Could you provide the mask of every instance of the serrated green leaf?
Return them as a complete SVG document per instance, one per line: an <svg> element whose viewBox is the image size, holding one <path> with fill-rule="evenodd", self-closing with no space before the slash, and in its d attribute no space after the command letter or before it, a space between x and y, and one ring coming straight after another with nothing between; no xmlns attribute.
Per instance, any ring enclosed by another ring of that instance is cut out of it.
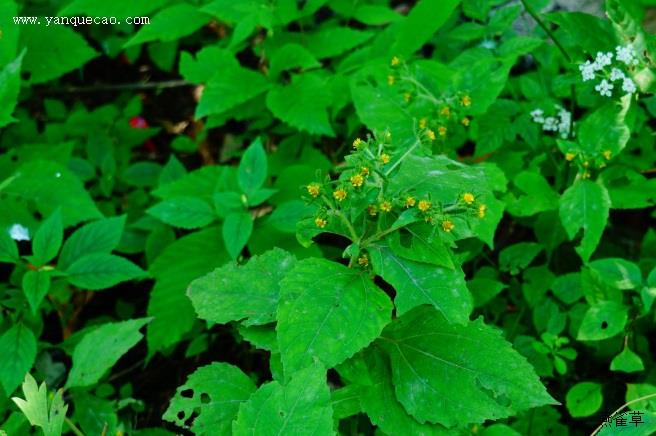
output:
<svg viewBox="0 0 656 436"><path fill-rule="evenodd" d="M607 190L603 185L587 180L579 180L566 190L561 197L559 211L560 219L571 241L582 228L583 230L583 237L580 244L576 249L581 258L587 262L598 245L608 220L610 204L610 200Z"/></svg>
<svg viewBox="0 0 656 436"><path fill-rule="evenodd" d="M76 260L85 255L95 253L109 253L118 246L125 225L126 215L114 217L99 220L86 224L78 229L67 239L62 248L57 264L59 269L64 270Z"/></svg>
<svg viewBox="0 0 656 436"><path fill-rule="evenodd" d="M93 253L79 258L70 265L65 271L67 280L73 285L83 289L96 290L106 289L122 282L142 277L146 273L136 265L125 258L105 253Z"/></svg>
<svg viewBox="0 0 656 436"><path fill-rule="evenodd" d="M593 415L595 413L601 408L603 397L600 384L591 382L580 382L575 385L567 392L566 401L567 408L571 416L576 417L584 417Z"/></svg>
<svg viewBox="0 0 656 436"><path fill-rule="evenodd" d="M227 250L231 257L231 258L236 259L246 245L251 235L253 228L253 219L250 213L246 212L234 212L227 215L224 221L222 228L223 239Z"/></svg>
<svg viewBox="0 0 656 436"><path fill-rule="evenodd" d="M375 272L396 289L396 296L394 302L399 316L422 304L430 304L440 311L449 322L463 324L467 322L473 306L472 298L466 286L463 273L460 268L450 269L430 264L417 262L399 257L383 242L370 247L371 260Z"/></svg>
<svg viewBox="0 0 656 436"><path fill-rule="evenodd" d="M12 114L17 103L18 97L20 90L20 74L21 66L25 52L24 50L15 60L5 65L0 71L0 128L15 121Z"/></svg>
<svg viewBox="0 0 656 436"><path fill-rule="evenodd" d="M247 401L256 388L252 380L237 367L223 363L212 363L211 365L200 367L188 377L184 385L177 388L176 392L163 416L164 420L172 422L178 426L190 430L196 435L231 435L232 422L236 417L241 403ZM194 419L190 427L185 422L198 411L198 415ZM187 392L192 390L191 397Z"/></svg>
<svg viewBox="0 0 656 436"><path fill-rule="evenodd" d="M625 290L638 288L642 283L642 274L640 268L635 263L619 258L606 258L590 262L588 266L597 277L601 281L618 289Z"/></svg>
<svg viewBox="0 0 656 436"><path fill-rule="evenodd" d="M243 192L247 195L251 195L264 184L267 174L267 157L260 138L258 138L251 143L242 156L238 169L238 183Z"/></svg>
<svg viewBox="0 0 656 436"><path fill-rule="evenodd" d="M98 382L105 373L127 352L140 341L144 336L138 331L151 321L150 317L119 322L103 324L86 333L75 347L72 357L73 364L66 384L66 388L90 386Z"/></svg>
<svg viewBox="0 0 656 436"><path fill-rule="evenodd" d="M22 387L25 399L14 397L12 399L32 425L41 427L45 436L60 436L62 433L62 428L65 420L68 407L63 400L63 392L60 390L53 396L51 401L48 401L48 395L45 381L38 387L35 379L28 373L25 377Z"/></svg>
<svg viewBox="0 0 656 436"><path fill-rule="evenodd" d="M612 156L618 155L625 147L631 135L630 129L625 122L625 117L631 102L630 96L626 95L622 100L622 104L608 103L602 106L580 123L577 137L583 151L591 155L598 155L604 151L609 150Z"/></svg>
<svg viewBox="0 0 656 436"><path fill-rule="evenodd" d="M504 248L499 254L499 263L501 271L508 271L514 275L518 274L520 270L526 269L543 249L541 244L530 242L522 242Z"/></svg>
<svg viewBox="0 0 656 436"><path fill-rule="evenodd" d="M165 223L173 226L188 229L200 228L208 225L217 217L211 207L204 201L195 197L178 197L166 200L148 209L147 212Z"/></svg>
<svg viewBox="0 0 656 436"><path fill-rule="evenodd" d="M276 381L270 382L263 385L252 395L248 401L240 405L237 419L233 422L232 432L233 436L272 436L286 434L305 434L317 436L333 435L333 416L325 369L320 365L316 363L306 368L295 372L288 383L283 385Z"/></svg>
<svg viewBox="0 0 656 436"><path fill-rule="evenodd" d="M40 226L35 235L32 246L33 251L32 262L37 266L42 266L56 257L62 244L63 236L63 229L61 213L58 208L54 213L49 216Z"/></svg>
<svg viewBox="0 0 656 436"><path fill-rule="evenodd" d="M199 317L209 321L222 324L247 318L246 325L264 324L274 321L280 292L279 283L293 267L296 261L292 255L280 249L274 249L259 256L253 256L245 266L239 266L234 262L223 266L206 275L195 280L190 284L187 293Z"/></svg>
<svg viewBox="0 0 656 436"><path fill-rule="evenodd" d="M268 94L266 100L267 106L275 116L295 128L313 134L319 135L334 136L334 132L330 123L327 110L331 102L331 97L326 88L325 80L314 74L308 73L294 76L290 85L284 86L277 85Z"/></svg>
<svg viewBox="0 0 656 436"><path fill-rule="evenodd" d="M390 320L392 305L386 294L371 281L364 273L327 260L311 258L299 261L280 283L281 292L277 320L278 341L285 373L288 374L307 366L316 358L330 368L340 363L373 341Z"/></svg>
<svg viewBox="0 0 656 436"><path fill-rule="evenodd" d="M31 330L23 324L19 322L4 332L0 338L0 349L3 357L0 361L0 381L6 394L9 395L18 387L23 379L34 363L36 357L37 347L37 342L35 337Z"/></svg>
<svg viewBox="0 0 656 436"><path fill-rule="evenodd" d="M33 313L36 314L41 302L48 292L50 288L50 272L41 270L33 271L35 270L29 270L24 274L22 281L22 287L29 304Z"/></svg>
<svg viewBox="0 0 656 436"><path fill-rule="evenodd" d="M384 332L378 342L390 356L396 396L408 412L420 422L434 422L450 427L510 416L529 408L550 404L557 404L542 385L530 364L503 338L499 330L485 325L480 318L463 326L450 324L431 306L421 306L394 321Z"/></svg>
<svg viewBox="0 0 656 436"><path fill-rule="evenodd" d="M156 14L150 18L150 22L146 25L142 26L138 32L123 46L125 48L151 41L174 41L190 34L194 32L210 21L211 17L207 14L202 12L196 7L183 3L170 6L161 10Z"/></svg>
<svg viewBox="0 0 656 436"><path fill-rule="evenodd" d="M63 25L54 25L46 26L45 18L40 17L44 25L31 25L21 26L19 45L27 49L22 65L22 70L29 73L29 82L33 84L45 82L56 78L83 65L90 60L97 56L97 52L90 47L82 36L70 27Z"/></svg>
<svg viewBox="0 0 656 436"><path fill-rule="evenodd" d="M287 43L271 55L269 74L275 79L283 70L284 71L296 68L300 68L307 69L321 66L313 54L300 44L292 43Z"/></svg>

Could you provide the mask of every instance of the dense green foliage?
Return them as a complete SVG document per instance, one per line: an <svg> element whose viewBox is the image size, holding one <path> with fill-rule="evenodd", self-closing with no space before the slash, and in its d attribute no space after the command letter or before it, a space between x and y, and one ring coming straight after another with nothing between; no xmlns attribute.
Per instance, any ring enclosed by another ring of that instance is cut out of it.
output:
<svg viewBox="0 0 656 436"><path fill-rule="evenodd" d="M577 12L550 11L547 0L422 0L406 3L381 0L196 0L32 1L0 0L0 434L150 435L185 434L211 435L501 435L590 434L624 403L641 415L641 426L605 426L599 434L656 432L656 379L653 302L656 297L656 123L656 38L644 29L653 27L652 0L606 0L604 18ZM54 21L79 17L119 17L114 25L61 25ZM41 16L42 24L16 24L14 16ZM149 25L126 24L127 17L150 17Z"/></svg>

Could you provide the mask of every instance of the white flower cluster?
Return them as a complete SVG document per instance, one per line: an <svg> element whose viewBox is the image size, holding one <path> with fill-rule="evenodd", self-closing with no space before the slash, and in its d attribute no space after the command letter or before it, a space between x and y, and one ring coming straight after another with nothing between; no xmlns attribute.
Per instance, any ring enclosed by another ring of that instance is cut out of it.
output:
<svg viewBox="0 0 656 436"><path fill-rule="evenodd" d="M602 79L595 87L595 90L603 96L610 97L615 86L613 82L621 82L621 90L628 94L632 94L637 91L637 87L631 78L627 77L623 71L617 67L613 67L609 75L605 70L606 67L612 65L614 56L616 61L622 63L627 67L636 66L639 62L635 50L631 45L625 46L617 46L615 55L611 52L604 53L598 52L593 63L589 60L579 66L583 82L593 80L597 77L597 73L601 73Z"/></svg>
<svg viewBox="0 0 656 436"><path fill-rule="evenodd" d="M530 112L533 122L540 124L542 124L543 131L547 131L558 132L563 140L569 136L571 123L571 113L559 105L555 105L555 109L559 112L554 116L545 116L544 110L538 108Z"/></svg>

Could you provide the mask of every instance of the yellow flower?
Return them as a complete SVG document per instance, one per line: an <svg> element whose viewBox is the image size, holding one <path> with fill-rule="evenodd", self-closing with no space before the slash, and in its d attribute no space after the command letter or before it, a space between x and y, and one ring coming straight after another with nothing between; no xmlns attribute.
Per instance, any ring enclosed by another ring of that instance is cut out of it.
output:
<svg viewBox="0 0 656 436"><path fill-rule="evenodd" d="M387 82L390 86L394 85L395 81L395 77L392 75L388 75L387 78Z"/></svg>
<svg viewBox="0 0 656 436"><path fill-rule="evenodd" d="M388 164L390 160L390 156L388 154L384 153L382 153L380 157L380 161L381 160L383 164Z"/></svg>
<svg viewBox="0 0 656 436"><path fill-rule="evenodd" d="M320 228L324 228L326 226L327 222L326 220L320 217L316 217L314 223L315 221L316 226Z"/></svg>
<svg viewBox="0 0 656 436"><path fill-rule="evenodd" d="M355 187L359 187L363 185L364 180L363 176L359 174L356 174L352 176L351 175L350 180L351 184Z"/></svg>
<svg viewBox="0 0 656 436"><path fill-rule="evenodd" d="M360 174L364 175L365 176L369 175L370 172L368 167L362 167L360 170Z"/></svg>
<svg viewBox="0 0 656 436"><path fill-rule="evenodd" d="M409 196L405 199L405 203L404 203L406 208L413 207L416 203L415 197Z"/></svg>
<svg viewBox="0 0 656 436"><path fill-rule="evenodd" d="M357 150L359 150L363 144L364 143L360 138L356 138L353 142L353 148Z"/></svg>
<svg viewBox="0 0 656 436"><path fill-rule="evenodd" d="M602 153L602 154L606 160L610 160L611 158L612 152L609 150L604 150Z"/></svg>
<svg viewBox="0 0 656 436"><path fill-rule="evenodd" d="M420 200L418 204L418 208L421 212L425 212L429 210L431 206L431 202L427 200Z"/></svg>
<svg viewBox="0 0 656 436"><path fill-rule="evenodd" d="M347 197L347 191L341 188L339 188L333 192L333 196L336 200L341 202L342 201Z"/></svg>
<svg viewBox="0 0 656 436"><path fill-rule="evenodd" d="M470 106L472 102L471 97L468 95L464 95L461 99L461 104L466 107Z"/></svg>
<svg viewBox="0 0 656 436"><path fill-rule="evenodd" d="M453 222L449 220L444 220L442 223L442 229L446 232L451 232L454 228L455 226Z"/></svg>
<svg viewBox="0 0 656 436"><path fill-rule="evenodd" d="M419 127L422 129L426 127L427 123L427 119L425 118L421 118L419 121Z"/></svg>
<svg viewBox="0 0 656 436"><path fill-rule="evenodd" d="M378 211L377 206L373 205L369 205L367 210L369 215L372 216L376 216Z"/></svg>
<svg viewBox="0 0 656 436"><path fill-rule="evenodd" d="M358 258L358 263L359 265L364 267L368 266L369 263L368 258L366 255L363 255Z"/></svg>
<svg viewBox="0 0 656 436"><path fill-rule="evenodd" d="M398 66L400 62L400 59L396 56L394 56L391 60L390 64L392 65L390 66Z"/></svg>
<svg viewBox="0 0 656 436"><path fill-rule="evenodd" d="M447 132L447 128L443 126L440 126L438 129L438 133L441 137L445 137Z"/></svg>
<svg viewBox="0 0 656 436"><path fill-rule="evenodd" d="M313 183L308 185L307 184L306 190L307 188L307 191L312 197L317 198L320 193L320 185L316 184L317 183Z"/></svg>
<svg viewBox="0 0 656 436"><path fill-rule="evenodd" d="M571 152L569 152L565 154L565 159L568 161L572 161L576 156L576 154Z"/></svg>
<svg viewBox="0 0 656 436"><path fill-rule="evenodd" d="M468 127L470 123L470 119L466 117L461 120L461 124L466 127Z"/></svg>
<svg viewBox="0 0 656 436"><path fill-rule="evenodd" d="M464 202L471 205L475 200L474 194L467 192L463 194L463 198L462 196Z"/></svg>
<svg viewBox="0 0 656 436"><path fill-rule="evenodd" d="M404 93L404 99L407 103L408 102L411 100L412 96L413 95L409 92L405 92L407 93Z"/></svg>
<svg viewBox="0 0 656 436"><path fill-rule="evenodd" d="M587 168L589 165L589 160L588 162L587 160L583 162L582 165L583 167Z"/></svg>
<svg viewBox="0 0 656 436"><path fill-rule="evenodd" d="M478 210L478 217L482 219L483 217L484 219L485 215L487 207L485 204L480 204Z"/></svg>
<svg viewBox="0 0 656 436"><path fill-rule="evenodd" d="M380 203L380 210L383 212L389 212L392 210L392 206L391 202L387 201L384 201Z"/></svg>
<svg viewBox="0 0 656 436"><path fill-rule="evenodd" d="M582 178L585 179L589 179L591 174L589 173L591 172L585 171L582 174Z"/></svg>
<svg viewBox="0 0 656 436"><path fill-rule="evenodd" d="M440 111L440 115L441 115L445 117L449 117L450 115L450 108L448 107L443 107Z"/></svg>
<svg viewBox="0 0 656 436"><path fill-rule="evenodd" d="M435 134L432 129L427 129L426 132L427 137L432 141L434 141L436 137L435 138Z"/></svg>

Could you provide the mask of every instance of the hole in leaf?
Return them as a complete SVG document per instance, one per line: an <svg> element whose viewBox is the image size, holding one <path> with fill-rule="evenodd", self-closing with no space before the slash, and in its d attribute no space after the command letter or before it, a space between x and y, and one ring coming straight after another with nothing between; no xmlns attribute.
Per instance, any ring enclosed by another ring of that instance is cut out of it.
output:
<svg viewBox="0 0 656 436"><path fill-rule="evenodd" d="M183 420L184 420L185 416L185 415L184 411L179 411L176 416L177 416L178 419Z"/></svg>
<svg viewBox="0 0 656 436"><path fill-rule="evenodd" d="M194 394L192 389L186 389L182 391L181 390L180 394L182 397L187 398L193 398L193 394Z"/></svg>
<svg viewBox="0 0 656 436"><path fill-rule="evenodd" d="M601 325L602 330L603 329L606 329L608 327L608 323L607 321L603 321Z"/></svg>
<svg viewBox="0 0 656 436"><path fill-rule="evenodd" d="M201 402L202 404L206 404L210 403L211 399L209 395L206 393L202 393L200 397Z"/></svg>

